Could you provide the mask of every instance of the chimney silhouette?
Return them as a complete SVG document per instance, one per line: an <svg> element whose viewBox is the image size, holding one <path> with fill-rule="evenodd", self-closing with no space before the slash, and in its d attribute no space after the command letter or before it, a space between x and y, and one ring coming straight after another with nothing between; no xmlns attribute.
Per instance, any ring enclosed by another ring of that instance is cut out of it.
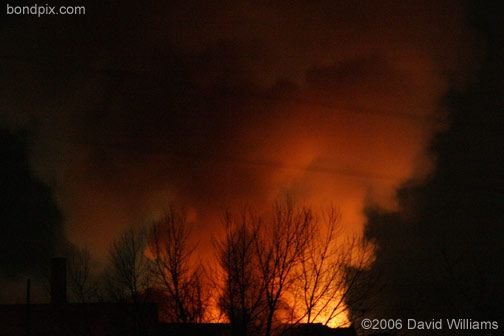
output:
<svg viewBox="0 0 504 336"><path fill-rule="evenodd" d="M51 280L50 284L51 294L51 303L56 304L61 304L67 302L67 281L66 262L66 258L57 257L51 259Z"/></svg>

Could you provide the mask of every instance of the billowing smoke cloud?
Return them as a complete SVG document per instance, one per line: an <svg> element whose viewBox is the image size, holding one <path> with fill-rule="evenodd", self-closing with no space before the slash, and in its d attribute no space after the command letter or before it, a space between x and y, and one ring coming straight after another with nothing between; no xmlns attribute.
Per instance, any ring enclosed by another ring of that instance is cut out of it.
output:
<svg viewBox="0 0 504 336"><path fill-rule="evenodd" d="M504 144L501 139L504 129L501 115L504 108L504 68L501 60L504 47L504 32L500 15L489 11L488 2L472 2L469 16L479 41L485 41L484 55L479 62L478 69L470 83L462 92L450 95L449 103L452 107L450 128L439 134L433 142L433 149L438 155L435 172L423 186L406 185L397 193L402 212L387 212L375 209L368 210L367 236L376 241L379 247L376 251L373 272L381 276L382 284L379 292L367 306L367 316L414 316L418 319L426 319L457 316L467 316L474 320L494 320L503 326L504 310L504 269L498 266L504 258L502 220L504 216L504 180L501 175L504 170Z"/></svg>
<svg viewBox="0 0 504 336"><path fill-rule="evenodd" d="M24 292L25 277L35 280L45 279L48 274L49 259L66 245L63 232L61 213L59 212L50 189L33 176L29 161L29 138L24 134L16 134L0 127L0 156L2 160L0 167L0 187L2 194L0 201L1 224L0 245L0 281L2 285L0 292L0 303L15 302ZM38 283L34 285L34 294L44 293L45 289Z"/></svg>
<svg viewBox="0 0 504 336"><path fill-rule="evenodd" d="M69 240L103 254L115 233L154 214L172 200L190 208L202 230L212 230L222 208L251 203L261 207L286 193L317 204L335 204L342 209L344 225L361 234L366 201L388 209L395 208L395 190L408 179L422 179L431 171L433 162L426 149L432 136L439 129L442 112L441 99L451 85L461 80L468 57L462 53L468 42L460 4L450 1L383 2L285 1L253 3L245 2L184 1L167 4L150 2L122 2L120 7L91 1L85 17L12 20L1 31L2 44L12 46L1 54L7 80L3 82L2 101L11 123L35 125L39 136L32 160L37 172L54 187L65 216Z"/></svg>

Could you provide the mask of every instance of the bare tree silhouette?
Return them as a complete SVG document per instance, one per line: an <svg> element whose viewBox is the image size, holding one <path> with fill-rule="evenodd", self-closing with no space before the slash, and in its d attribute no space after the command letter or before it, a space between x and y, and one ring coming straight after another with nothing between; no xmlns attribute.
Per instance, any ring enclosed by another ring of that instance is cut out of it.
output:
<svg viewBox="0 0 504 336"><path fill-rule="evenodd" d="M269 222L265 225L257 242L256 247L259 262L261 279L264 286L267 310L265 324L265 336L270 336L272 333L274 319L280 305L285 298L285 293L290 290L294 282L294 270L299 263L308 243L313 220L314 219L312 211L306 207L296 207L291 200L288 199L284 202L280 202L275 204L272 217Z"/></svg>
<svg viewBox="0 0 504 336"><path fill-rule="evenodd" d="M161 315L166 322L189 323L203 322L209 309L213 294L220 311L230 320L232 336L272 336L290 332L289 328L302 322L330 324L338 319L341 314L349 315L349 307L354 307L367 300L371 286L366 268L371 262L372 250L363 240L350 237L342 230L339 212L332 207L320 216L316 215L310 207L296 205L288 199L274 204L272 211L263 215L246 208L236 214L229 211L223 214L224 233L213 242L222 278L217 280L219 272L213 272L214 282L221 288L218 298L205 280L206 271L195 259L196 244L193 240L193 233L184 211L171 207L148 229L127 229L113 244L110 251L110 266L106 273L105 291L110 299L117 301L139 303L149 300L159 304ZM90 259L88 250L79 250L72 256L70 277L77 297L84 303L90 290Z"/></svg>
<svg viewBox="0 0 504 336"><path fill-rule="evenodd" d="M70 290L75 300L80 303L84 303L92 301L96 296L96 283L91 276L91 256L89 250L86 248L81 248L73 247L68 254L68 281Z"/></svg>
<svg viewBox="0 0 504 336"><path fill-rule="evenodd" d="M361 285L368 273L363 271L372 261L371 244L361 239L346 236L340 223L340 214L335 208L330 208L321 218L315 218L311 223L309 232L306 238L307 243L302 255L300 265L297 269L296 285L294 287L294 296L298 299L295 307L297 318L293 320L294 324L301 321L308 323L319 322L327 325L337 320L340 315L348 313L347 301L352 300L352 302L358 299L355 288ZM366 296L371 292L368 290L361 290ZM359 296L360 301L365 297ZM352 297L348 294L352 292ZM370 288L370 284L366 285Z"/></svg>
<svg viewBox="0 0 504 336"><path fill-rule="evenodd" d="M167 316L174 322L201 322L206 311L209 299L203 288L203 281L204 269L199 265L193 263L193 256L196 245L192 245L190 240L192 231L187 221L185 211L177 210L173 207L169 207L164 216L153 225L149 233L149 247L153 257L153 271L154 285L161 289L169 302Z"/></svg>
<svg viewBox="0 0 504 336"><path fill-rule="evenodd" d="M259 219L249 209L245 209L237 216L233 216L230 212L226 212L223 217L223 221L225 228L225 234L221 239L216 241L215 245L217 250L219 263L224 271L223 292L219 302L220 309L227 315L231 324L231 332L233 336L241 335L245 336L252 335L260 335L266 307L264 287L259 272L259 262L256 251L259 236L260 224Z"/></svg>
<svg viewBox="0 0 504 336"><path fill-rule="evenodd" d="M232 335L260 335L269 336L288 332L287 322L292 326L301 322L330 324L343 314L350 315L349 306L365 301L370 292L369 273L366 268L372 260L372 248L361 239L347 236L340 223L340 213L332 207L322 216L316 216L310 207L298 207L290 200L274 204L271 215L263 218L247 208L236 216L227 211L224 215L225 234L215 245L217 250L219 263L224 273L222 292L219 305L231 322Z"/></svg>
<svg viewBox="0 0 504 336"><path fill-rule="evenodd" d="M130 299L134 302L138 302L141 294L150 284L151 267L150 262L145 256L147 232L144 228L137 229L131 228L125 231L112 245L109 256L110 260L110 270L106 277L106 291L111 298L118 301L125 301Z"/></svg>

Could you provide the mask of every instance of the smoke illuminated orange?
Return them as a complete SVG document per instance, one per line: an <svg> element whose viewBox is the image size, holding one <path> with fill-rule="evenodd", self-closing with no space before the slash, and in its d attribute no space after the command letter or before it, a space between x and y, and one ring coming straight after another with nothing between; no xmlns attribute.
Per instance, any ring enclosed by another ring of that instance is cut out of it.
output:
<svg viewBox="0 0 504 336"><path fill-rule="evenodd" d="M33 164L38 174L54 188L65 219L65 231L69 240L79 246L86 246L99 261L106 261L110 243L125 228L144 224L158 215L170 202L190 209L201 259L212 259L210 238L219 234L221 210L251 205L264 212L274 201L287 195L314 207L337 206L341 211L345 235L362 237L366 223L364 208L371 204L386 210L397 210L396 190L407 181L423 181L434 168L434 159L429 152L430 141L440 128L441 101L453 80L463 77L467 39L461 7L450 0L417 3L412 9L400 1L384 4L380 1L351 2L323 1L281 1L257 3L233 1L220 5L189 0L179 4L152 6L135 23L134 31L111 33L102 36L104 48L88 48L86 43L76 49L76 63L67 67L80 69L73 76L56 71L48 86L30 99L20 99L8 107L22 115L12 116L18 123L40 121L37 143L33 150ZM106 27L116 28L107 19L91 29ZM90 76L79 76L81 69L89 69ZM49 54L43 59L60 59Z"/></svg>

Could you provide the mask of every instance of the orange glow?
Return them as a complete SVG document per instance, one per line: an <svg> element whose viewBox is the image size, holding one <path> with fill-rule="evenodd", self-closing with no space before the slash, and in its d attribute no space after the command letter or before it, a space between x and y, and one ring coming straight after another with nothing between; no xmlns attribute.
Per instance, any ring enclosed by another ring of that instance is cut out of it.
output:
<svg viewBox="0 0 504 336"><path fill-rule="evenodd" d="M313 320L313 323L320 323L325 324L330 327L332 328L345 327L350 325L349 315L347 309L347 307L342 307L342 311L327 322L329 318L329 316L325 315L323 313L318 317Z"/></svg>
<svg viewBox="0 0 504 336"><path fill-rule="evenodd" d="M288 195L301 203L320 208L331 205L341 210L345 237L363 237L366 220L364 209L370 205L397 211L396 190L408 181L422 181L431 173L435 162L429 151L429 143L440 128L439 118L449 81L464 77L461 71L467 60L463 56L467 48L464 15L452 1L417 3L414 12L400 1L382 6L379 1L350 2L324 1L284 1L255 3L232 1L215 7L209 2L197 7L191 0L183 5L152 6L136 24L134 34L106 34L100 42L108 48L102 54L84 44L81 54L89 56L75 62L83 69L92 69L93 76L69 76L54 78L49 86L51 92L63 92L62 96L41 93L29 99L21 99L8 110L29 112L26 118L40 121L32 162L39 175L53 185L65 222L65 233L72 243L89 248L94 257L105 264L111 242L125 228L150 223L170 202L187 208L198 244L198 258L209 266L213 264L212 238L220 236L222 211L251 205L259 212L267 211L272 202ZM52 107L39 109L32 106Z"/></svg>
<svg viewBox="0 0 504 336"><path fill-rule="evenodd" d="M155 40L174 47L166 54L185 55L196 62L183 65L180 82L188 84L183 99L158 83L159 69L165 69L164 63L145 65L145 73L130 77L126 86L111 103L115 108L88 116L90 108L78 106L74 122L64 113L54 118L57 122L43 124L40 134L44 146L51 149L61 160L37 152L34 161L41 175L58 182L57 193L67 224L67 232L71 241L90 248L95 255L105 258L109 243L123 228L140 223L172 201L194 209L202 238L217 231L220 209L251 204L261 208L285 193L314 204L334 204L342 210L347 229L359 235L365 222L363 207L369 202L388 209L396 208L395 189L408 179L422 179L432 170L433 162L427 151L432 136L439 128L440 101L448 87L447 74L454 72L468 60L461 57L466 42L462 23L465 15L449 2L420 5L414 16L401 2L378 7L374 2L345 6L324 4L312 5L307 2L254 6L232 2L211 14L175 7L163 14L164 19L145 22L148 31L166 32L166 36L157 36ZM90 102L101 100L102 83L86 83ZM146 48L132 45L142 56L124 64L136 64L138 59L151 59ZM68 122L73 127L53 127ZM102 60L91 60L91 64L101 64ZM58 139L72 139L69 144ZM352 17L367 18L359 22ZM152 28L153 21L162 26ZM170 78L172 72L160 76Z"/></svg>

